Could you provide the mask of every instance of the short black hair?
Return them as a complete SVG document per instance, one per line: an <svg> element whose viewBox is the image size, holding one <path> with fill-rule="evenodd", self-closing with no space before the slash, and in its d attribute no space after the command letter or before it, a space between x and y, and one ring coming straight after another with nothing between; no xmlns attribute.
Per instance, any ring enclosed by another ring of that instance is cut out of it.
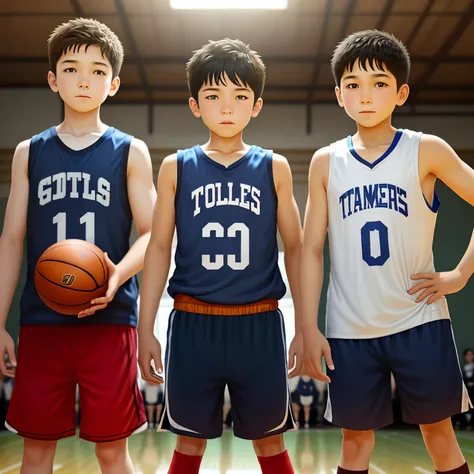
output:
<svg viewBox="0 0 474 474"><path fill-rule="evenodd" d="M395 76L398 88L407 83L410 71L411 64L409 54L404 44L390 33L376 30L366 30L351 34L338 44L333 54L331 62L331 66L336 85L340 86L341 79L346 69L351 72L356 62L366 71L367 65L374 69L384 70L384 66Z"/></svg>
<svg viewBox="0 0 474 474"><path fill-rule="evenodd" d="M224 73L237 86L243 85L253 90L255 97L255 101L262 96L264 88L266 75L266 68L260 56L241 41L227 38L217 41L210 41L200 49L196 51L186 65L186 75L187 83L191 96L198 102L198 93L202 86L207 83L221 84L225 85Z"/></svg>
<svg viewBox="0 0 474 474"><path fill-rule="evenodd" d="M61 56L71 50L75 52L84 44L87 52L88 47L92 45L99 45L103 57L108 59L112 67L113 77L118 77L122 66L124 55L124 50L121 42L115 33L107 26L94 19L86 18L77 18L57 26L51 34L48 40L48 51L50 70L56 74L56 66Z"/></svg>

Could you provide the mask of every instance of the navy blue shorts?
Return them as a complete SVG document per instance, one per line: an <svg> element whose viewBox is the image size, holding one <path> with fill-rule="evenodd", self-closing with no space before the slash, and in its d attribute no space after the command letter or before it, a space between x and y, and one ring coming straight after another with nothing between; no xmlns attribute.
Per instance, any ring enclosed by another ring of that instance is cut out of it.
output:
<svg viewBox="0 0 474 474"><path fill-rule="evenodd" d="M165 404L158 429L165 429L181 435L209 439L222 436L222 412L225 385L229 386L234 433L237 437L253 440L279 434L295 427L290 405L290 397L288 383L285 334L283 317L280 310L241 316L206 315L173 310L170 316L165 361Z"/></svg>
<svg viewBox="0 0 474 474"><path fill-rule="evenodd" d="M450 320L440 320L424 324L397 334L371 339L329 339L335 370L327 372L331 379L325 418L337 426L352 430L370 430L393 424L393 415L391 397L391 372L394 375L401 404L403 421L412 424L431 424L468 410L470 403L467 391L464 385Z"/></svg>

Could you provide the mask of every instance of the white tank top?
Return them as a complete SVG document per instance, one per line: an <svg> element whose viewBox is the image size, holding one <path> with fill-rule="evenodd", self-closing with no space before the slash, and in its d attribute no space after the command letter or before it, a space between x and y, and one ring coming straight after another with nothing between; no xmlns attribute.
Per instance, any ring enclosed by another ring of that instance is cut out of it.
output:
<svg viewBox="0 0 474 474"><path fill-rule="evenodd" d="M418 153L421 134L408 130L399 130L387 152L372 164L366 161L353 149L351 136L331 145L328 187L328 228L331 264L326 316L327 338L359 339L374 338L401 332L431 321L450 318L445 297L430 305L415 302L417 295L410 296L407 292L416 282L410 279L412 274L434 271L432 245L439 201L435 194L432 205L425 200L420 185L418 167Z"/></svg>

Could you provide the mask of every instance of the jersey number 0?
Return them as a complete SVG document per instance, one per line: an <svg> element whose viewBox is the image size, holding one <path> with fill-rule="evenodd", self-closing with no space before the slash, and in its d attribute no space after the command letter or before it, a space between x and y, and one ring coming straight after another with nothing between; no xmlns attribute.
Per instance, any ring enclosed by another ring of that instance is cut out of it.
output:
<svg viewBox="0 0 474 474"><path fill-rule="evenodd" d="M227 254L225 263L225 256L221 254L217 254L214 260L211 260L211 255L207 254L202 254L202 265L208 270L220 270L226 263L232 270L244 270L249 264L250 230L244 223L233 223L227 230L227 238L235 238L239 232L240 234L240 244L241 254L240 261L237 261L237 258L235 254ZM226 235L226 231L220 223L210 222L202 228L202 238L210 238L213 233L216 238L224 238Z"/></svg>

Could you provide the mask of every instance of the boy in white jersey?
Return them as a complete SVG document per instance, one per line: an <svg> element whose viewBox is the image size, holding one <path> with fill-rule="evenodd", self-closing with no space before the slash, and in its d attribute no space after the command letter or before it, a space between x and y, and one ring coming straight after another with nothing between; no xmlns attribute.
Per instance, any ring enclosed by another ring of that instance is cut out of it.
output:
<svg viewBox="0 0 474 474"><path fill-rule="evenodd" d="M391 118L394 108L404 104L409 94L408 80L410 60L404 45L390 34L377 31L365 31L351 35L337 46L332 61L338 103L357 124L357 133L316 152L311 163L300 280L304 329L304 363L309 376L330 382L326 418L343 429L342 456L338 473L367 473L374 444L374 430L392 423L390 376L393 371L400 394L404 421L420 425L427 449L438 472L469 473L452 428L450 416L468 409L469 401L461 376L446 301L444 295L459 291L474 271L474 238L456 271L434 274L432 244L438 201L433 187L438 177L467 202L474 206L474 171L461 160L447 143L438 137L392 128ZM327 340L318 330L316 320L323 275L323 247L327 231L329 236L331 264L327 311ZM330 370L327 377L321 370L322 354ZM421 280L415 287L410 279Z"/></svg>

